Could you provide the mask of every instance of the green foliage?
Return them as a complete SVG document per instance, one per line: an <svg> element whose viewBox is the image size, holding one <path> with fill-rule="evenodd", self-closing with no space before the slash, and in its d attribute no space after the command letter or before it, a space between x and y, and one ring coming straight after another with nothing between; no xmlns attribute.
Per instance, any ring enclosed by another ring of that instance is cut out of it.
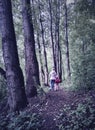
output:
<svg viewBox="0 0 95 130"><path fill-rule="evenodd" d="M5 95L6 97L7 88L5 79L1 76L0 77L0 102L3 98L4 100Z"/></svg>
<svg viewBox="0 0 95 130"><path fill-rule="evenodd" d="M93 0L78 0L77 5L78 10L82 13L82 12L86 12L87 13L91 15L89 16L95 16L94 11L95 13L95 1Z"/></svg>
<svg viewBox="0 0 95 130"><path fill-rule="evenodd" d="M18 115L16 115L13 113L6 116L7 117L2 116L0 120L0 130L38 130L39 129L40 130L41 126L41 120L40 116L34 113L29 112L25 111L23 112L22 112Z"/></svg>
<svg viewBox="0 0 95 130"><path fill-rule="evenodd" d="M72 81L72 85L74 88L81 89L90 89L94 87L95 85L95 66L95 56L94 58L95 52L95 35L94 30L95 32L95 27L94 23L91 22L92 17L89 16L91 16L90 11L90 6L93 6L91 2L92 1L84 0L78 0L80 1L76 2L75 8L74 23L72 27L73 27L72 31L72 35L69 37L71 38L70 49L71 67L72 74L71 77ZM92 8L93 10L94 12L94 8ZM93 20L95 20L94 18L93 16Z"/></svg>
<svg viewBox="0 0 95 130"><path fill-rule="evenodd" d="M81 89L83 88L86 89L90 88L88 89L90 89L95 86L95 79L94 81L95 77L95 72L94 67L95 69L95 62L94 64L95 59L94 54L95 52L94 47L95 49L94 45L90 45L88 50L87 50L85 55L81 54L83 53L78 54L76 59L74 61L73 59L73 64L72 69L73 67L72 77L73 85L76 86L78 86L76 87Z"/></svg>
<svg viewBox="0 0 95 130"><path fill-rule="evenodd" d="M71 107L73 106L65 105L63 110L62 110L60 115L59 116L59 125L58 123L59 130L95 130L93 129L95 125L95 108L94 104L90 101L89 100L87 104L80 103L74 108Z"/></svg>

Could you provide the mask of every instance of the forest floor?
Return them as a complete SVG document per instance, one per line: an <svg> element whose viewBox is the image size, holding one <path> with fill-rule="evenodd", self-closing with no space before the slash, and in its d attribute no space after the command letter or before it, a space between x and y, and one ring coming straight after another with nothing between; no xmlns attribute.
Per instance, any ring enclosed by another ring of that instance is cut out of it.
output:
<svg viewBox="0 0 95 130"><path fill-rule="evenodd" d="M84 90L77 91L73 91L65 89L61 89L57 91L49 90L48 92L44 93L43 92L39 95L36 97L29 99L29 104L24 110L24 111L28 111L30 113L37 113L35 114L40 115L41 118L40 118L42 122L41 129L38 130L59 130L60 122L61 120L59 119L60 115L64 114L63 115L61 124L67 126L71 123L71 125L74 124L74 125L78 123L82 124L83 125L81 129L80 129L80 125L79 128L75 128L75 129L70 127L70 129L64 128L66 129L62 128L60 129L63 130L95 130L95 90L84 91ZM2 108L0 104L0 113L2 113L2 109L4 112L3 106ZM69 115L70 117L67 116ZM74 117L74 121L73 119ZM75 115L72 115L73 114ZM80 122L81 120L81 123Z"/></svg>
<svg viewBox="0 0 95 130"><path fill-rule="evenodd" d="M70 109L75 109L76 105L77 107L79 103L83 103L87 104L86 100L90 97L91 97L90 99L94 101L95 97L95 93L92 91L87 92L81 91L73 92L75 91L68 91L64 89L60 89L62 90L54 91L50 91L45 95L41 97L36 97L30 100L30 103L28 107L29 109L29 111L34 112L41 115L41 116L44 121L43 124L43 128L42 126L41 130L59 130L58 125L57 127L58 122L58 118L57 117L61 114L61 110L67 105L68 107L68 105L72 108ZM95 104L94 102L94 106L95 108Z"/></svg>

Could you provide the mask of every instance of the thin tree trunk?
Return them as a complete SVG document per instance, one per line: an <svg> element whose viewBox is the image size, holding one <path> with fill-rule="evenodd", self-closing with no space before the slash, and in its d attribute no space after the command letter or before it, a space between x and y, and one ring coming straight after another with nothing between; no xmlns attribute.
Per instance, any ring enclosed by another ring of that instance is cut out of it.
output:
<svg viewBox="0 0 95 130"><path fill-rule="evenodd" d="M12 15L12 11L11 0L0 0L0 12L2 19L1 27L2 29L2 45L4 61L5 65L6 73L7 82L8 90L8 102L10 109L10 110L14 111L18 111L23 108L27 105L27 100L25 92L24 84L24 80L21 68L20 67L18 55L16 41L15 33L14 28Z"/></svg>
<svg viewBox="0 0 95 130"><path fill-rule="evenodd" d="M39 27L38 23L39 25L39 23L37 19L37 18L34 7L34 0L32 0L33 9L32 13L33 11L32 15L33 14L35 21L34 19L35 24L34 22L35 26L36 24L37 30L34 31L37 33L37 41L39 53L39 57L40 67L40 71L41 83L43 83L41 82L45 83L45 74L43 66L42 56L41 49L40 40Z"/></svg>
<svg viewBox="0 0 95 130"><path fill-rule="evenodd" d="M52 0L49 0L49 4L50 18L50 26L51 40L52 46L53 60L53 65L56 71L56 60L55 51L55 47L53 46L55 46L54 42L53 33L53 26L52 28L53 20L52 22L53 18L52 13L52 8L51 3L52 5Z"/></svg>
<svg viewBox="0 0 95 130"><path fill-rule="evenodd" d="M36 86L39 85L40 85L39 76L39 70L38 63L35 50L35 44L34 35L34 31L32 22L31 13L30 4L30 0L22 0L22 8L23 24L24 30L25 46L25 52L26 68L26 83L27 95L28 97L32 97L36 95L37 95L37 90Z"/></svg>
<svg viewBox="0 0 95 130"><path fill-rule="evenodd" d="M55 23L55 47L56 45L55 49L56 61L56 71L59 76L59 65L58 67L59 63L59 21L60 17L59 10L59 4L57 3L60 3L56 0L56 10Z"/></svg>
<svg viewBox="0 0 95 130"><path fill-rule="evenodd" d="M60 27L60 14L61 8L60 10L61 6L60 8L61 4L62 3L58 0L58 11L57 15L59 16L57 16L58 22L58 34L57 32L58 40L58 58L59 56L58 61L58 69L59 77L61 80L62 82L62 57L61 48L59 34L60 34L60 30L59 25Z"/></svg>
<svg viewBox="0 0 95 130"><path fill-rule="evenodd" d="M39 32L37 35L37 40L39 51L39 57L40 61L41 73L41 79L44 84L45 82L45 73L43 68L42 57L41 51L41 47L39 39Z"/></svg>
<svg viewBox="0 0 95 130"><path fill-rule="evenodd" d="M56 0L56 9L55 22L55 48L56 62L56 71L61 80L62 80L62 60L61 51L60 42L59 35L59 31L60 27L59 29L60 23L60 6L61 4L59 0Z"/></svg>
<svg viewBox="0 0 95 130"><path fill-rule="evenodd" d="M70 61L69 52L69 48L68 35L68 19L67 6L67 0L65 0L64 6L65 8L65 34L66 48L66 52L67 66L67 71L69 78L71 76L70 67Z"/></svg>
<svg viewBox="0 0 95 130"><path fill-rule="evenodd" d="M62 82L62 58L61 47L59 50L59 77Z"/></svg>
<svg viewBox="0 0 95 130"><path fill-rule="evenodd" d="M42 24L41 13L40 5L39 2L41 1L38 0L38 1L39 6L38 4L39 8L40 15L39 13L40 17L40 22L42 35L42 40L44 52L44 58L45 66L44 64L45 68L45 85L48 85L48 68L47 59L47 55L45 45L44 33L43 22Z"/></svg>

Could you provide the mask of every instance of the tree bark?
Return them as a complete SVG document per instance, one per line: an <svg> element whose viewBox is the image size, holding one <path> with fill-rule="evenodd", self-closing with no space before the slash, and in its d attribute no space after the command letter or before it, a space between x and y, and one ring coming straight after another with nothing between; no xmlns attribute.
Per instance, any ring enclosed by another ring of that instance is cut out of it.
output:
<svg viewBox="0 0 95 130"><path fill-rule="evenodd" d="M55 14L56 12L55 19L55 46L57 47L55 47L56 61L56 71L59 76L59 70L60 72L59 68L59 64L60 60L59 62L60 58L60 54L59 56L60 52L59 54L60 47L59 34L59 30L60 16L60 1L58 0L56 0L56 10Z"/></svg>
<svg viewBox="0 0 95 130"><path fill-rule="evenodd" d="M71 76L70 65L70 61L69 52L69 48L68 35L68 18L67 5L67 0L65 0L64 6L65 8L65 36L66 48L66 52L67 66L67 71L69 78Z"/></svg>
<svg viewBox="0 0 95 130"><path fill-rule="evenodd" d="M25 92L24 83L24 79L21 68L20 67L18 55L16 41L15 33L14 28L12 15L12 11L11 0L0 0L0 12L2 19L1 23L2 27L2 47L4 60L6 72L7 83L8 89L8 102L10 109L10 110L14 111L18 111L23 108L26 107L27 103L27 100Z"/></svg>
<svg viewBox="0 0 95 130"><path fill-rule="evenodd" d="M26 87L27 95L28 97L32 97L36 95L37 95L37 85L40 85L39 76L39 68L37 59L35 49L35 45L34 32L32 20L31 13L32 15L30 5L30 0L22 0L22 8L23 24L24 31L25 45L24 43L25 47L25 52L26 68Z"/></svg>
<svg viewBox="0 0 95 130"><path fill-rule="evenodd" d="M52 26L53 22L52 9L52 5L51 7L52 1L53 0L49 0L49 4L50 18L50 29L51 39L52 47L53 61L53 65L56 71L56 61L55 48L54 40L53 35L53 27Z"/></svg>
<svg viewBox="0 0 95 130"><path fill-rule="evenodd" d="M39 6L38 4L39 7L39 11L40 15L39 13L40 17L40 21L41 29L42 37L42 41L44 53L44 59L45 73L45 85L48 85L48 68L47 59L47 55L45 45L44 33L43 22L42 24L41 13L40 4L39 4L41 2L38 0L38 1Z"/></svg>
<svg viewBox="0 0 95 130"><path fill-rule="evenodd" d="M41 80L44 84L45 82L45 74L43 64L42 60L41 47L39 37L39 33L37 33L37 41L39 52L39 56L40 64L41 76Z"/></svg>
<svg viewBox="0 0 95 130"><path fill-rule="evenodd" d="M37 36L36 41L38 46L39 56L39 62L40 64L39 63L40 69L40 75L41 83L45 83L45 74L43 65L42 56L41 49L40 38L40 34L39 23L39 19L37 19L36 11L34 7L35 5L34 4L34 0L32 0L32 2L33 8L32 13L34 17L34 26L35 24L37 29L35 30L33 31L35 31Z"/></svg>

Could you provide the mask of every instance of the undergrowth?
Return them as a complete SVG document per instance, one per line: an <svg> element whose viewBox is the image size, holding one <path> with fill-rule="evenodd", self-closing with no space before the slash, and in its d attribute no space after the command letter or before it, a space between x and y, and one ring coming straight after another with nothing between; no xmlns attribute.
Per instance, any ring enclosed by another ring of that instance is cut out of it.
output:
<svg viewBox="0 0 95 130"><path fill-rule="evenodd" d="M25 111L23 113L22 111L19 115L13 114L15 113L10 114L9 113L6 117L2 115L0 121L0 130L40 130L42 122L41 123L41 119L39 115L38 114Z"/></svg>
<svg viewBox="0 0 95 130"><path fill-rule="evenodd" d="M58 124L57 124L59 128L59 130L95 130L95 104L88 98L87 97L87 102L83 103L78 103L75 107L75 104L69 105L64 105L64 107L62 111L61 109L60 115L56 118L58 118Z"/></svg>

